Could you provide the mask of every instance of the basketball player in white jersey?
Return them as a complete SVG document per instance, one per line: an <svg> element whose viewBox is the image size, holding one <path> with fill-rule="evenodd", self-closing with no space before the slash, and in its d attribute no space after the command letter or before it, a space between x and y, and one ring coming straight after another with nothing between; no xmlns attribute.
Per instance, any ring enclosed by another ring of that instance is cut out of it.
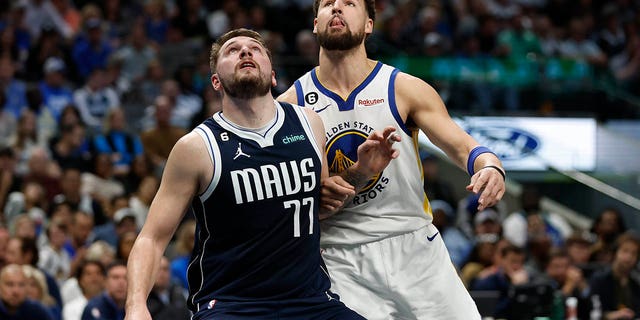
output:
<svg viewBox="0 0 640 320"><path fill-rule="evenodd" d="M367 57L363 40L373 31L375 15L375 0L314 0L314 29L320 45L319 66L302 76L278 99L312 108L323 120L327 139L326 150L330 171L345 179L336 178L336 186L345 181L356 188L357 194L346 201L343 209L321 222L323 257L331 275L332 288L346 304L370 320L407 319L481 319L478 310L457 274L437 229L432 224L431 208L422 188L422 169L417 146L417 137L419 128L460 167L467 169L471 177L467 190L480 194L478 210L495 205L505 193L505 173L497 156L486 147L481 146L451 119L441 99L434 89L424 81ZM393 145L401 154L381 171L371 176L358 165L357 148L372 130L379 130L390 125L396 127L400 141ZM345 199L341 189L324 187L322 196Z"/></svg>

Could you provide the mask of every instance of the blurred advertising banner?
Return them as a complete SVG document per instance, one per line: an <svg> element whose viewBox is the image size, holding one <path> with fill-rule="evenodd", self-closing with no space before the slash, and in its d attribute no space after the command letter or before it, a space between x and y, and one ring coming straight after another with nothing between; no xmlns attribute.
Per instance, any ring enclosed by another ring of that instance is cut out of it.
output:
<svg viewBox="0 0 640 320"><path fill-rule="evenodd" d="M453 119L481 144L490 148L501 158L506 169L528 171L546 170L551 166L560 170L593 171L596 165L596 131L597 125L595 119L581 118L550 118L528 117L466 117ZM420 144L430 149L436 148L421 132L419 140Z"/></svg>

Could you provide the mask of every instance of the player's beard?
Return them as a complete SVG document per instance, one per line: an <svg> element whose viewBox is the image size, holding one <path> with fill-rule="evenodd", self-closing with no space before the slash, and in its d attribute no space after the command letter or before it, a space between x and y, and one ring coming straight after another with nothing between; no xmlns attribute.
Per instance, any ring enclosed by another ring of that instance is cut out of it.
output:
<svg viewBox="0 0 640 320"><path fill-rule="evenodd" d="M224 89L225 93L231 97L241 99L249 99L265 95L271 91L271 79L259 73L259 77L251 74L239 76L233 75L229 80L220 78L221 85Z"/></svg>
<svg viewBox="0 0 640 320"><path fill-rule="evenodd" d="M336 34L331 34L327 29L323 32L318 32L317 36L319 45L323 48L330 51L337 50L349 50L354 48L360 45L363 41L365 37L364 31L359 32L355 33L352 33L347 25L343 33Z"/></svg>

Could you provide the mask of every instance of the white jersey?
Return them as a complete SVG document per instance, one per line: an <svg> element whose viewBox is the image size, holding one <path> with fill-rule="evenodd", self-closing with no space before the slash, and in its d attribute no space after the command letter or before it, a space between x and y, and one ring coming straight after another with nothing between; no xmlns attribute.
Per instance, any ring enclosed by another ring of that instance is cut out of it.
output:
<svg viewBox="0 0 640 320"><path fill-rule="evenodd" d="M402 141L393 145L401 153L380 174L372 178L361 192L338 214L329 219L323 220L321 224L322 229L321 246L366 243L417 230L431 223L431 210L423 188L423 172L417 144L418 130L408 128L401 118L396 105L394 88L395 78L400 70L379 62L366 79L345 98L325 88L318 79L314 68L295 82L298 104L314 109L323 120L327 139L326 150L330 172L341 172L357 161L357 147L375 130L381 131L387 126L394 126L402 137Z"/></svg>

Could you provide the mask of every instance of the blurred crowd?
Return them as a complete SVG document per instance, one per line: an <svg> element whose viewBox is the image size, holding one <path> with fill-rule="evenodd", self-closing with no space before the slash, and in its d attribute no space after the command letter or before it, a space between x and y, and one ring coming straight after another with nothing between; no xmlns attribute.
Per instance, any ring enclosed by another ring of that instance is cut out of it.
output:
<svg viewBox="0 0 640 320"><path fill-rule="evenodd" d="M450 183L444 180L439 172L439 162L433 155L426 155L423 159L425 177L424 188L430 200L434 223L440 231L452 260L465 284L476 301L484 316L492 316L498 319L533 319L537 317L547 317L551 319L637 319L640 315L640 233L626 227L622 212L617 207L606 207L599 210L590 227L586 229L573 225L562 215L545 210L541 207L542 194L535 184L524 184L516 210L507 211L504 203L478 212L478 197L472 194L457 200ZM577 318L569 318L567 301L577 302L574 312Z"/></svg>
<svg viewBox="0 0 640 320"><path fill-rule="evenodd" d="M0 256L0 319L13 319L16 314L44 319L39 310L54 319L91 319L107 313L121 319L126 291L126 260L156 192L165 161L173 145L183 135L220 108L219 98L210 87L209 48L212 41L231 28L246 27L261 31L273 53L278 83L274 93L283 92L294 80L317 64L318 47L313 34L312 0L186 0L91 1L83 0L12 0L0 2ZM638 1L492 0L378 0L375 32L367 40L372 57L402 56L519 59L570 58L610 72L625 88L636 88L640 60L637 29L640 18ZM639 284L630 274L638 257L638 239L624 236L624 224L616 210L604 211L589 234L574 230L560 219L524 202L522 212L507 214L496 207L480 213L473 212L473 199L455 199L445 186L434 184L426 187L434 210L434 218L467 285L472 289L496 289L508 298L510 286L546 277L565 295L578 297L580 306L592 305L591 298L597 294L603 310L640 315ZM196 229L191 216L187 215L170 247L148 304L155 319L186 319L186 271ZM489 112L498 107L513 111L520 108L519 95L507 85L484 86L480 81L469 88L471 108ZM514 310L506 297L495 309L500 314ZM603 281L604 276L617 280L606 286L590 286L595 281ZM611 287L613 293L594 290Z"/></svg>

